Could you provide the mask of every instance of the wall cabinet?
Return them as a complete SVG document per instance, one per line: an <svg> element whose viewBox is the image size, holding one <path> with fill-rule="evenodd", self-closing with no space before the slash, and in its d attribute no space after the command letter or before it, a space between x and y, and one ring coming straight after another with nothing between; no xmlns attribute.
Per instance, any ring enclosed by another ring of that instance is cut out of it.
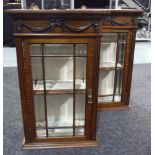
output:
<svg viewBox="0 0 155 155"><path fill-rule="evenodd" d="M92 10L88 9L84 10L77 9L73 10L10 10L6 11L12 15L14 22L14 35L16 42L21 100L24 127L25 139L23 144L23 148L69 147L97 146L96 133L96 123L97 109L127 108L129 103L132 69L135 35L137 25L136 18L142 14L142 10L110 10L100 9Z"/></svg>

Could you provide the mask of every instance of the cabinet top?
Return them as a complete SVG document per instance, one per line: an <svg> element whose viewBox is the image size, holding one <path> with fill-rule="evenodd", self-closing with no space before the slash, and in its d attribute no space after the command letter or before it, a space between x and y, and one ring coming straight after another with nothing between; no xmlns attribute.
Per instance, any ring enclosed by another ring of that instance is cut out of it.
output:
<svg viewBox="0 0 155 155"><path fill-rule="evenodd" d="M78 9L70 10L72 9L66 10L58 10L60 9L54 10L38 10L22 9L9 9L4 12L11 14L11 15L20 16L21 16L22 13L22 16L29 16L31 15L36 16L40 17L38 16L58 15L68 16L72 16L76 17L77 16L79 17L83 15L86 16L88 15L95 16L111 15L118 16L141 16L143 14L143 10L141 9Z"/></svg>

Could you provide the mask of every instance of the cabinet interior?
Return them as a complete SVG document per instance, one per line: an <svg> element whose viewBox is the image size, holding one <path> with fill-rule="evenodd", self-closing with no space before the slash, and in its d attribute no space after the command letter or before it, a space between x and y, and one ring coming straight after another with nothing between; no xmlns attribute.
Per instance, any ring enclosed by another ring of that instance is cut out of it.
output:
<svg viewBox="0 0 155 155"><path fill-rule="evenodd" d="M121 101L122 89L123 72L124 68L124 62L126 46L126 33L103 33L101 40L100 47L100 54L99 73L99 78L98 97L98 103L100 104L104 104L114 102L119 102Z"/></svg>
<svg viewBox="0 0 155 155"><path fill-rule="evenodd" d="M87 51L87 44L31 44L30 50L31 56L32 73L33 85L35 112L37 135L38 137L42 137L46 136L50 137L65 136L84 136L85 132L85 121L86 85L86 73Z"/></svg>

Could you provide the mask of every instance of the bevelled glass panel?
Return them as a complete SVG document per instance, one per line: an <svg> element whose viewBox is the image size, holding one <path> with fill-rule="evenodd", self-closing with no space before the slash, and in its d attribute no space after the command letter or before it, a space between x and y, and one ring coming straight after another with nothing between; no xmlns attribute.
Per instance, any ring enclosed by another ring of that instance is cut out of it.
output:
<svg viewBox="0 0 155 155"><path fill-rule="evenodd" d="M101 43L106 43L117 42L117 33L103 33L101 39Z"/></svg>
<svg viewBox="0 0 155 155"><path fill-rule="evenodd" d="M45 44L44 47L44 55L54 55L52 56L59 55L57 56L61 55L59 56L64 55L73 55L73 44Z"/></svg>
<svg viewBox="0 0 155 155"><path fill-rule="evenodd" d="M113 102L113 95L108 96L98 97L98 103L102 103L102 104L110 102ZM116 102L120 102L121 100L121 95L114 95L114 101Z"/></svg>
<svg viewBox="0 0 155 155"><path fill-rule="evenodd" d="M75 129L75 136L84 136L84 130L85 132L84 128L80 128L82 127L78 128L80 127L76 128Z"/></svg>
<svg viewBox="0 0 155 155"><path fill-rule="evenodd" d="M86 104L85 97L85 93L83 94L77 94L76 92L75 99L75 126L84 126L85 124L85 102Z"/></svg>
<svg viewBox="0 0 155 155"><path fill-rule="evenodd" d="M43 77L42 62L42 58L40 57L31 57L32 74L33 84L33 90L36 91L42 91L44 90L43 81Z"/></svg>
<svg viewBox="0 0 155 155"><path fill-rule="evenodd" d="M30 55L33 55L31 56L36 55L42 55L42 45L40 44L31 44L30 49Z"/></svg>
<svg viewBox="0 0 155 155"><path fill-rule="evenodd" d="M87 54L87 45L85 44L76 44L76 55L79 56L86 56Z"/></svg>
<svg viewBox="0 0 155 155"><path fill-rule="evenodd" d="M73 126L73 95L71 94L54 94L52 95L46 95L47 101L47 115L48 127L52 127Z"/></svg>
<svg viewBox="0 0 155 155"><path fill-rule="evenodd" d="M75 92L75 126L81 126L85 125L85 107L86 99L85 101L86 89L86 62L87 58L85 57L76 57L75 62L75 67L76 65L75 72L75 85L79 84L80 85L79 89L81 90Z"/></svg>
<svg viewBox="0 0 155 155"><path fill-rule="evenodd" d="M123 70L118 70L116 76L116 90L115 94L121 94L122 92L122 84L123 74ZM117 100L117 99L116 98L116 100Z"/></svg>
<svg viewBox="0 0 155 155"><path fill-rule="evenodd" d="M75 68L76 66L75 71L75 85L79 85L79 88L82 89L86 89L86 62L87 58L85 57L76 57L75 62L76 60L75 64Z"/></svg>
<svg viewBox="0 0 155 155"><path fill-rule="evenodd" d="M67 136L72 136L73 134L73 128L62 128L60 129L48 129L48 136L50 137L54 137Z"/></svg>
<svg viewBox="0 0 155 155"><path fill-rule="evenodd" d="M46 57L44 58L45 62L45 72L46 86L46 90L72 90L73 88L73 57Z"/></svg>
<svg viewBox="0 0 155 155"><path fill-rule="evenodd" d="M35 114L36 128L45 128L46 127L45 116L45 106L44 99L44 95L34 95L34 100L35 110Z"/></svg>
<svg viewBox="0 0 155 155"><path fill-rule="evenodd" d="M110 43L103 43L101 44L100 55L100 67L104 67L106 63L110 63L108 64L113 66L115 64L116 58L117 44L118 43L112 42Z"/></svg>
<svg viewBox="0 0 155 155"><path fill-rule="evenodd" d="M38 137L46 137L46 129L36 129L37 138Z"/></svg>
<svg viewBox="0 0 155 155"><path fill-rule="evenodd" d="M111 70L107 70L109 71L100 71L99 76L99 90L98 94L101 95L106 95L113 94L114 86L114 79L115 71Z"/></svg>

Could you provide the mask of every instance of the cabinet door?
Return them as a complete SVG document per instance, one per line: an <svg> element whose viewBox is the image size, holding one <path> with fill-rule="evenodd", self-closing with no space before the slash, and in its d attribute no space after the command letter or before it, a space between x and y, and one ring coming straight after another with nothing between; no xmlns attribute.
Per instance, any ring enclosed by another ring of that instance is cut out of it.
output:
<svg viewBox="0 0 155 155"><path fill-rule="evenodd" d="M126 50L127 40L127 33L121 33L123 32L119 33L103 33L101 40L100 49L100 56L99 75L99 80L98 99L98 103L103 105L114 104L123 102L122 96L123 92L123 78L125 70L124 71Z"/></svg>
<svg viewBox="0 0 155 155"><path fill-rule="evenodd" d="M32 127L33 132L31 132L34 141L44 140L48 138L48 140L66 139L90 139L94 138L96 125L96 104L97 94L95 95L94 87L95 85L93 78L94 72L94 63L92 63L94 59L94 52L93 48L94 44L94 39L77 39L72 39L29 39L24 41L24 49L27 49L25 56L25 65L31 66L25 68L28 74L26 75L31 77L31 81L27 83L32 93L29 93L32 99L32 102L28 108L34 107L33 113L33 117L35 117Z"/></svg>

